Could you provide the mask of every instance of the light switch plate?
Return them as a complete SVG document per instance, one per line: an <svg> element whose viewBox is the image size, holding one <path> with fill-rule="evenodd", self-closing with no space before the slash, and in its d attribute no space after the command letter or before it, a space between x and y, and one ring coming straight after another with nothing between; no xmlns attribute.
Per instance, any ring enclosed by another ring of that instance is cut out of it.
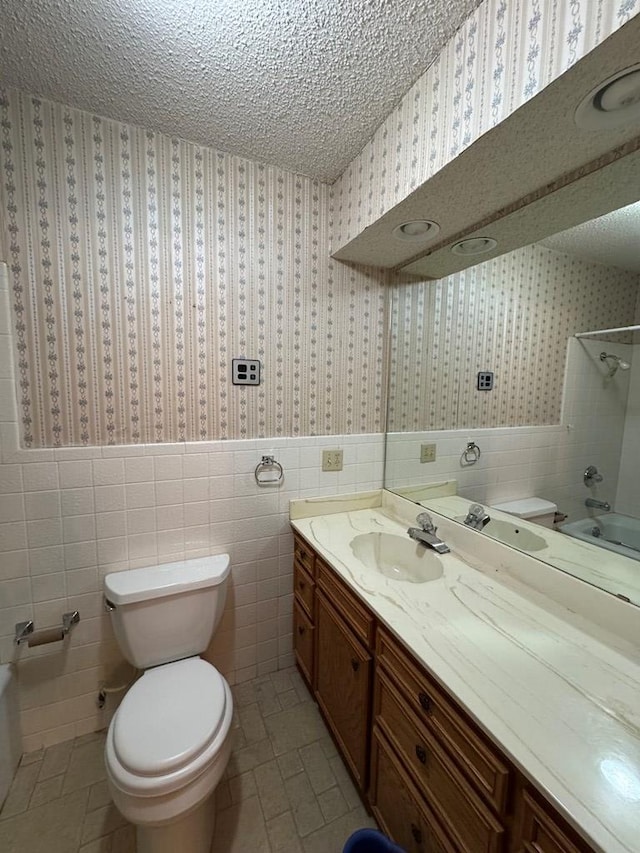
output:
<svg viewBox="0 0 640 853"><path fill-rule="evenodd" d="M232 383L235 385L260 385L261 365L260 360L254 359L247 359L237 358L232 360Z"/></svg>
<svg viewBox="0 0 640 853"><path fill-rule="evenodd" d="M436 461L436 443L423 443L421 445L420 462L423 463L433 462Z"/></svg>
<svg viewBox="0 0 640 853"><path fill-rule="evenodd" d="M323 450L322 455L322 471L326 472L341 471L343 468L343 451L340 449L336 450Z"/></svg>

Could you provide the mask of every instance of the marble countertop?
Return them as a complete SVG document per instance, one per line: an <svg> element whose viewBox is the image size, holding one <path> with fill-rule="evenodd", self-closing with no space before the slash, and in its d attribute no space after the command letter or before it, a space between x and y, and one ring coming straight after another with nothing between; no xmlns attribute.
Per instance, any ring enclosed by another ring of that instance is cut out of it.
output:
<svg viewBox="0 0 640 853"><path fill-rule="evenodd" d="M487 506L491 519L498 519L512 525L516 525L544 538L546 542L545 547L538 551L532 552L533 556L571 574L576 577L600 587L625 596L631 601L640 603L640 562L609 550L603 558L602 548L551 529L547 530L534 523L497 510L493 507ZM421 506L455 520L464 519L470 504L469 500L457 495L420 499ZM492 536L491 531L487 528L485 535Z"/></svg>
<svg viewBox="0 0 640 853"><path fill-rule="evenodd" d="M514 580L485 561L484 565L468 556L479 542L486 559L487 547L496 549L496 562L504 562L505 547L445 519L437 519L453 552L442 556L443 573L441 578L421 584L392 580L361 564L349 545L356 535L369 532L386 532L406 537L407 522L415 518L415 505L393 495L384 507L371 494L360 503L346 499L291 502L292 525L355 591L370 608L404 643L517 765L537 785L595 849L607 853L637 853L640 848L640 665L637 646L627 642L610 644L581 617ZM461 537L472 542L464 561L459 558Z"/></svg>

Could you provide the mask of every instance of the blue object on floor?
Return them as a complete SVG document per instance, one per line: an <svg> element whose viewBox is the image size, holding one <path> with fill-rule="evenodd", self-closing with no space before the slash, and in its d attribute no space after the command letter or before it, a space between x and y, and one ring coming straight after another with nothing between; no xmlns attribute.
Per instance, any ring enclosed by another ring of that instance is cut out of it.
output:
<svg viewBox="0 0 640 853"><path fill-rule="evenodd" d="M349 837L343 850L343 853L405 853L405 851L394 843L386 836L377 830L365 828L356 831Z"/></svg>

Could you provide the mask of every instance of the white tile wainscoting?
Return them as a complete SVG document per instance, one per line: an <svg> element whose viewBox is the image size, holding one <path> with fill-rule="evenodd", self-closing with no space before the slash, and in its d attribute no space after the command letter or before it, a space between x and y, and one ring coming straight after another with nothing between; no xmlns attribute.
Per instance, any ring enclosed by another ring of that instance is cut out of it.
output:
<svg viewBox="0 0 640 853"><path fill-rule="evenodd" d="M7 281L0 275L0 626L0 662L16 661L25 752L103 728L115 706L112 698L103 712L95 705L100 683L128 679L102 603L102 580L105 573L210 553L230 552L233 569L225 615L207 655L233 684L292 664L292 542L288 521L288 505L291 498L378 489L382 482L383 435L373 434L39 450L19 449L15 392L11 356ZM37 629L60 624L63 612L78 608L82 620L66 641L31 649L13 644L14 623L31 618ZM286 472L280 487L257 487L254 476L255 467L265 453L273 453ZM342 447L345 467L339 473L321 472L322 448Z"/></svg>

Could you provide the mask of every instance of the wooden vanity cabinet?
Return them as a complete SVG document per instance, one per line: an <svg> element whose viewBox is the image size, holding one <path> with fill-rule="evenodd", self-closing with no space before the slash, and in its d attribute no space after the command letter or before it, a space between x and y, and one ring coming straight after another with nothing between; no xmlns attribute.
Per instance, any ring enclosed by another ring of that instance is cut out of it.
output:
<svg viewBox="0 0 640 853"><path fill-rule="evenodd" d="M310 687L341 752L365 800L384 831L409 853L593 853L592 849L523 776L495 744L386 627L377 622L370 610L330 566L296 535L294 565L294 647L298 667Z"/></svg>
<svg viewBox="0 0 640 853"><path fill-rule="evenodd" d="M373 658L372 653L374 622L372 615L326 564L317 557L316 621L316 699L351 771L362 792L366 792L369 767L369 736Z"/></svg>
<svg viewBox="0 0 640 853"><path fill-rule="evenodd" d="M480 740L467 721L395 639L383 628L379 628L376 649L374 716L374 735L388 743L404 773L419 791L422 805L430 817L430 831L443 833L457 851L464 853L504 853L507 817L503 812L507 797L508 769ZM378 801L379 782L373 778L369 797L377 817L382 810ZM501 807L495 807L496 786ZM500 784L494 785L496 773Z"/></svg>
<svg viewBox="0 0 640 853"><path fill-rule="evenodd" d="M524 782L517 798L517 812L515 824L514 853L592 853L592 850L577 834L528 784Z"/></svg>
<svg viewBox="0 0 640 853"><path fill-rule="evenodd" d="M299 537L294 534L294 562L293 566L294 588L294 603L293 636L294 653L298 667L311 690L315 691L315 552Z"/></svg>
<svg viewBox="0 0 640 853"><path fill-rule="evenodd" d="M448 839L394 750L378 728L374 728L372 742L370 800L373 812L382 830L409 853L456 853L456 849Z"/></svg>

